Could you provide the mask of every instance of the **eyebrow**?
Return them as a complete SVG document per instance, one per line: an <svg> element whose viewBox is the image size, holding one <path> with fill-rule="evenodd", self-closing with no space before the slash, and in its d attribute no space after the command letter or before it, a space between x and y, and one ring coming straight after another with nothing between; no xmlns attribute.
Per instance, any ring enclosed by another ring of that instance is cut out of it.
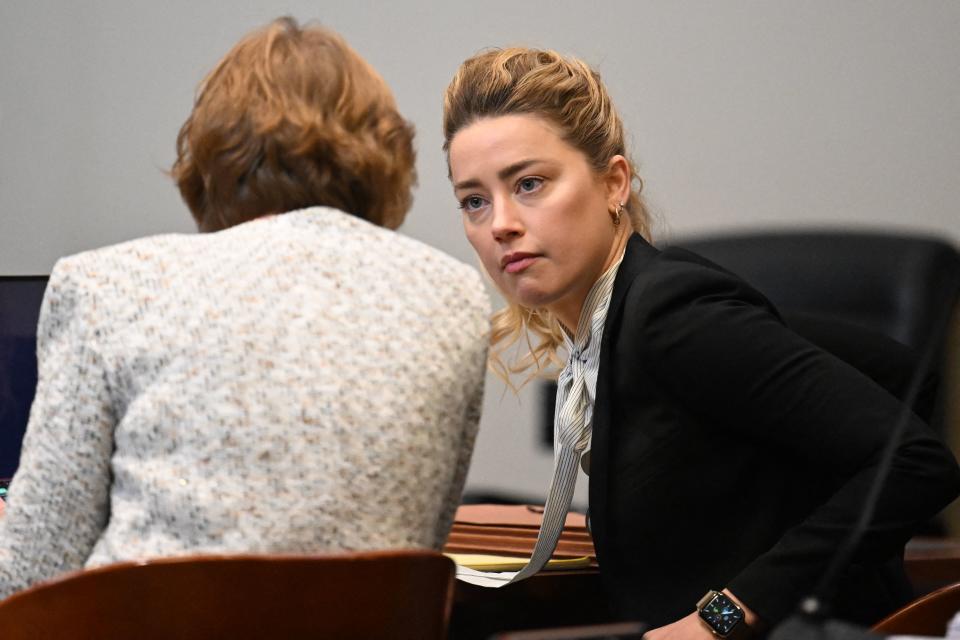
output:
<svg viewBox="0 0 960 640"><path fill-rule="evenodd" d="M539 159L534 158L521 160L505 167L497 172L498 179L503 181L520 172L532 165L543 161ZM482 186L479 180L474 179L470 179L454 184L454 190L475 188Z"/></svg>

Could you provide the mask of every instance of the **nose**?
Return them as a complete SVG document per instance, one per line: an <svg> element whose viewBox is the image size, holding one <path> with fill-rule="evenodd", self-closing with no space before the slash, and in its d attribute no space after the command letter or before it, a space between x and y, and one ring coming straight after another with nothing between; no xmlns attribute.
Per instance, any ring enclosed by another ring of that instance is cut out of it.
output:
<svg viewBox="0 0 960 640"><path fill-rule="evenodd" d="M491 231L495 240L502 242L514 238L522 236L524 232L522 221L516 206L510 199L505 199L493 204L493 216L491 226Z"/></svg>

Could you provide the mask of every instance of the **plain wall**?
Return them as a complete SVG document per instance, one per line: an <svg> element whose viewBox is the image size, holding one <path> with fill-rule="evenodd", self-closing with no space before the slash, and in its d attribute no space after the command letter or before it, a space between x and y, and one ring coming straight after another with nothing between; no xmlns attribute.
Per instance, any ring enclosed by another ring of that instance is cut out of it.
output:
<svg viewBox="0 0 960 640"><path fill-rule="evenodd" d="M660 219L659 237L761 226L865 226L931 232L960 242L960 81L960 3L931 1L549 2L218 2L207 0L53 2L8 0L0 4L0 274L47 273L59 256L149 234L194 230L190 216L164 173L173 159L175 134L190 109L196 83L242 34L282 14L321 21L339 32L381 72L395 91L401 111L418 127L419 183L415 205L402 231L476 264L462 233L441 150L441 94L460 61L483 47L516 44L550 47L582 57L601 71L623 115L646 186L646 197ZM491 378L469 486L544 495L552 457L536 447L537 402L529 390L517 398ZM585 483L580 483L578 501L585 502Z"/></svg>

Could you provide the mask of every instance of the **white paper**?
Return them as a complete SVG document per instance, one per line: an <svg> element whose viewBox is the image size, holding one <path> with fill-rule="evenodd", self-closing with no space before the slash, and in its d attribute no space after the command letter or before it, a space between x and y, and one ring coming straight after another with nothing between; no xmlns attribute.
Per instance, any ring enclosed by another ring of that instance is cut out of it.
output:
<svg viewBox="0 0 960 640"><path fill-rule="evenodd" d="M513 578L520 572L518 571L494 572L479 571L460 565L456 565L456 578L461 581L483 587L494 588L499 588L510 583Z"/></svg>

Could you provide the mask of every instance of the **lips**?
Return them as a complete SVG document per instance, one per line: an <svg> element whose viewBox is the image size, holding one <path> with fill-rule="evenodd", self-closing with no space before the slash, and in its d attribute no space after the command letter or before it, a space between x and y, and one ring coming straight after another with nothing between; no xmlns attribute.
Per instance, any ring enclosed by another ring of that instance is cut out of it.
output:
<svg viewBox="0 0 960 640"><path fill-rule="evenodd" d="M522 271L531 265L540 256L537 254L522 252L514 252L504 256L501 260L501 267L505 272L513 274Z"/></svg>

